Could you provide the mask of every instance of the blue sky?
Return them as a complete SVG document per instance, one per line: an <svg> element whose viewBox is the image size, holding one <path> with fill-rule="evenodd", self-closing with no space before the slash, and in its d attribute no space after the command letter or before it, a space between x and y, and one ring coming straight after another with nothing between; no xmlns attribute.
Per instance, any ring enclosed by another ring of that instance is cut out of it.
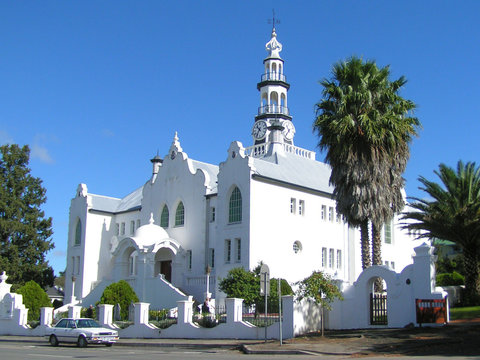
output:
<svg viewBox="0 0 480 360"><path fill-rule="evenodd" d="M47 255L57 274L65 268L69 205L79 183L86 183L91 193L122 197L143 184L151 174L150 160L157 152L164 157L177 130L183 148L191 158L217 164L225 159L230 142L237 139L247 146L253 144L250 133L259 102L256 85L263 71L262 61L266 56L264 45L270 38L271 26L268 22L274 8L281 23L276 26L290 88L288 103L296 128L295 145L313 150L318 142L312 131L315 103L322 97L319 80L330 76L332 64L353 55L376 60L379 66L391 65L392 79L404 75L409 80L401 95L419 104L416 113L424 127L411 146L411 158L405 175L408 196L422 196L417 179L420 174L435 180L433 172L441 161L454 167L459 159L479 162L480 64L480 1L325 1L132 1L4 1L0 3L0 143L29 144L32 150L30 163L33 175L43 179L48 199L43 209L53 220L55 249Z"/></svg>

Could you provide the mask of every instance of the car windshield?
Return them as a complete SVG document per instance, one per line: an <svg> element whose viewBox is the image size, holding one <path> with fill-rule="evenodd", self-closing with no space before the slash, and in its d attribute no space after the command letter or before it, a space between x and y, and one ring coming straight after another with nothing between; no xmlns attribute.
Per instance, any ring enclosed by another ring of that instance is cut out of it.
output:
<svg viewBox="0 0 480 360"><path fill-rule="evenodd" d="M93 328L100 327L100 325L95 321L91 319L79 319L81 320L77 320L77 327L80 328Z"/></svg>

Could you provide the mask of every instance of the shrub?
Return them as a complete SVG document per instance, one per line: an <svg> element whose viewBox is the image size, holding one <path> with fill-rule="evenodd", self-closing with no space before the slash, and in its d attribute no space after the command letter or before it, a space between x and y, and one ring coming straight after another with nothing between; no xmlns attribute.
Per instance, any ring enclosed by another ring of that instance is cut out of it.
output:
<svg viewBox="0 0 480 360"><path fill-rule="evenodd" d="M121 320L128 320L129 308L130 304L133 303L138 302L139 300L135 292L128 283L124 280L120 280L119 282L113 283L106 287L100 299L99 304L109 304L113 305L120 304L120 310Z"/></svg>
<svg viewBox="0 0 480 360"><path fill-rule="evenodd" d="M436 285L439 286L449 286L464 285L465 281L464 276L459 273L455 271L451 272L453 273L445 273L437 274L436 277Z"/></svg>
<svg viewBox="0 0 480 360"><path fill-rule="evenodd" d="M40 307L52 307L52 304L47 294L35 281L31 280L21 287L15 292L23 296L23 303L28 310L29 308L27 320L29 321L38 320L40 316Z"/></svg>
<svg viewBox="0 0 480 360"><path fill-rule="evenodd" d="M97 314L96 307L90 306L91 307L81 309L81 317L86 318L96 319L97 318Z"/></svg>

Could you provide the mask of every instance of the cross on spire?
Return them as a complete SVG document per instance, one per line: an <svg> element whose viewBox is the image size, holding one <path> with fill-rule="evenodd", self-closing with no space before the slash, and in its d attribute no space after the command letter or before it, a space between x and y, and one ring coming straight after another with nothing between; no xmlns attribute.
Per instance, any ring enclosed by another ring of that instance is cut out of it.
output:
<svg viewBox="0 0 480 360"><path fill-rule="evenodd" d="M275 18L275 11L276 10L272 9L272 16L273 14L271 21L269 18L268 23L270 24L271 22L272 26L272 31L275 31L275 24L280 24L280 20Z"/></svg>

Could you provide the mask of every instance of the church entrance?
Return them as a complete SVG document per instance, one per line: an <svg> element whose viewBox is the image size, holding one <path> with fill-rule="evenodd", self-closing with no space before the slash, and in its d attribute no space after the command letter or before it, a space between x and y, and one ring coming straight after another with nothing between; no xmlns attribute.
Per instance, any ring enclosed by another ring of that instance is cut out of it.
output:
<svg viewBox="0 0 480 360"><path fill-rule="evenodd" d="M155 258L154 277L159 276L161 273L168 282L172 282L172 261L175 256L172 250L168 248L161 248L155 253Z"/></svg>
<svg viewBox="0 0 480 360"><path fill-rule="evenodd" d="M165 261L161 261L160 264L160 273L164 275L166 281L171 282L172 268L172 260L167 260Z"/></svg>

